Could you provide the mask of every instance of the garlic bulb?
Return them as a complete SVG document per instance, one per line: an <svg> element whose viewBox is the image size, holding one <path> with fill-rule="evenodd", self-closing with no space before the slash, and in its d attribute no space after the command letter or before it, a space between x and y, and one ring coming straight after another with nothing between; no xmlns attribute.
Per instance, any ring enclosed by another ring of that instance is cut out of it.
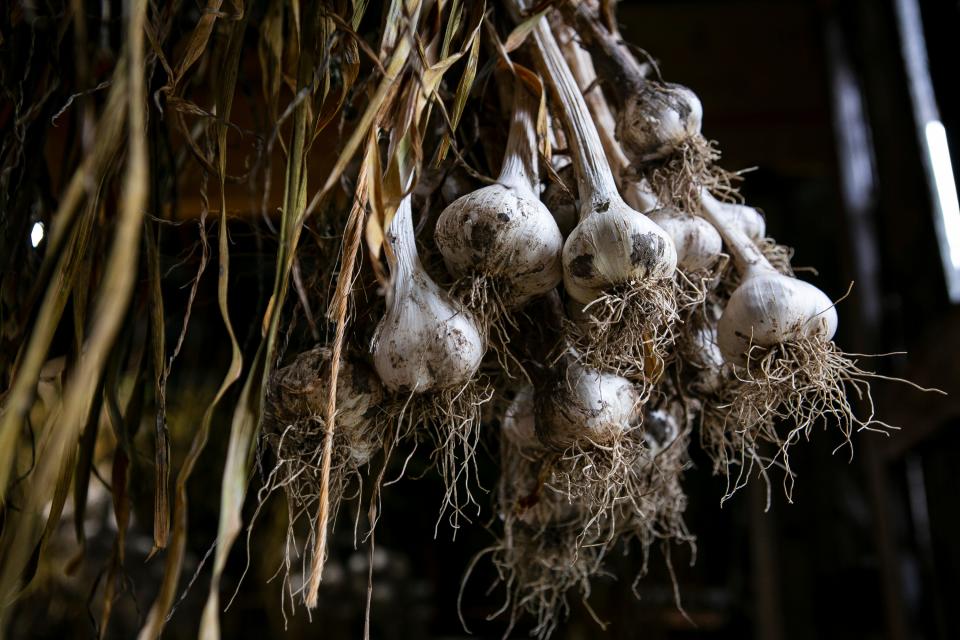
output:
<svg viewBox="0 0 960 640"><path fill-rule="evenodd" d="M410 196L406 196L401 202L388 230L388 238L394 253L390 288L386 302L386 313L375 331L371 347L375 369L386 387L393 391L420 393L433 389L449 388L464 384L472 378L483 358L485 346L480 329L473 315L450 297L424 271L416 251Z"/></svg>
<svg viewBox="0 0 960 640"><path fill-rule="evenodd" d="M700 136L703 114L701 102L694 92L682 85L671 83L660 83L648 80L644 82L626 100L617 124L616 135L629 159L638 164L664 159L675 153L691 139Z"/></svg>
<svg viewBox="0 0 960 640"><path fill-rule="evenodd" d="M677 265L686 273L710 268L715 265L722 251L722 239L716 228L703 218L680 212L670 206L650 212L649 217L669 234L677 250Z"/></svg>
<svg viewBox="0 0 960 640"><path fill-rule="evenodd" d="M604 76L618 80L605 86L615 99L620 110L616 125L616 136L629 161L636 165L662 161L676 155L683 157L693 151L709 153L709 146L701 136L703 109L700 100L692 90L679 84L656 81L646 77L647 69L636 60L623 45L617 34L611 32L605 23L595 15L593 7L588 3L563 3L560 8L575 27L580 40L593 53L593 63L605 70Z"/></svg>
<svg viewBox="0 0 960 640"><path fill-rule="evenodd" d="M481 276L496 282L498 298L508 310L520 306L531 298L554 288L561 280L560 253L563 239L551 213L540 201L536 193L538 179L537 166L537 145L534 121L535 102L524 85L518 81L514 88L514 111L503 166L496 184L487 186L459 198L444 209L437 221L435 239L449 271L456 276Z"/></svg>
<svg viewBox="0 0 960 640"><path fill-rule="evenodd" d="M316 418L323 416L328 396L330 360L331 354L328 348L320 347L299 354L293 362L279 370L272 376L268 394L268 416L265 428L266 438L278 445L282 442L285 449L296 448L305 453L312 451L307 441L318 438L322 441L323 427L317 425ZM367 463L379 447L380 443L371 422L380 409L384 394L381 383L365 363L351 359L344 359L340 366L337 381L337 436L342 439L353 464L359 466ZM302 425L288 432L287 425Z"/></svg>
<svg viewBox="0 0 960 640"><path fill-rule="evenodd" d="M736 226L752 241L758 242L766 239L766 224L763 216L758 209L744 205L734 203L718 202L715 213L723 219Z"/></svg>
<svg viewBox="0 0 960 640"><path fill-rule="evenodd" d="M630 381L623 377L584 367L571 360L565 372L557 377L543 389L538 389L536 400L536 431L541 442L557 449L564 449L575 444L609 445L623 434L639 425L642 419L642 407L640 394Z"/></svg>
<svg viewBox="0 0 960 640"><path fill-rule="evenodd" d="M612 287L640 280L658 280L672 277L677 263L676 251L669 235L647 217L631 209L620 196L602 145L583 98L545 20L541 18L533 33L541 63L558 98L567 130L567 137L577 174L580 205L580 222L567 238L563 248L564 286L571 297L582 303L592 302Z"/></svg>
<svg viewBox="0 0 960 640"><path fill-rule="evenodd" d="M677 265L677 254L671 238L664 230L647 217L633 210L618 196L605 199L591 199L581 206L581 220L565 242L563 250L564 278L565 288L572 298L581 303L592 302L612 287L638 280L664 280L672 277Z"/></svg>
<svg viewBox="0 0 960 640"><path fill-rule="evenodd" d="M718 213L720 203L704 191L702 201L704 215L721 231L731 251L736 265L742 276L742 282L731 296L718 323L718 344L725 360L735 364L744 364L750 346L770 347L801 338L818 338L825 342L831 340L837 329L838 319L833 303L827 295L813 285L778 273L740 228L725 221L722 213Z"/></svg>

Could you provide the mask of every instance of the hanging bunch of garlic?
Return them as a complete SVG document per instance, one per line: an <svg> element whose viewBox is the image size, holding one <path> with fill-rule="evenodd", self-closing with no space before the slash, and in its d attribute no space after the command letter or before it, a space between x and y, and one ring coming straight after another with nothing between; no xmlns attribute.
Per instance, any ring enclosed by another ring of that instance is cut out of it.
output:
<svg viewBox="0 0 960 640"><path fill-rule="evenodd" d="M869 397L868 376L832 342L838 320L833 302L816 287L793 277L788 250L767 237L764 216L755 208L731 200L730 175L715 166L719 152L701 136L702 106L693 91L653 77L593 14L590 3L566 3L533 20L522 0L506 4L526 42L498 49L497 94L510 122L503 152L494 139L482 139L487 166L497 178L483 178L474 155L460 153L446 165L437 158L430 178L417 181L422 149L397 143L421 114L426 94L395 109L409 121L392 129L389 156L404 187L384 233L387 278L381 277L383 311L369 344L370 360L382 386L381 445L418 441L418 433L433 435L435 465L446 485L445 507L455 530L466 506L477 506L474 460L483 437L499 439L499 478L493 501L498 519L495 544L486 549L504 587L510 629L522 613L535 617L534 636L548 637L568 611L571 591L586 597L606 558L620 545L639 544L644 573L651 545L694 545L685 521L686 497L682 483L694 434L728 483L727 495L778 465L792 479L786 451L818 421L838 418L843 436L879 423L856 417L846 396L848 386ZM431 194L439 188L445 207L432 208ZM519 63L531 59L541 77ZM597 83L607 74L625 81ZM402 97L418 92L406 84Z"/></svg>
<svg viewBox="0 0 960 640"><path fill-rule="evenodd" d="M375 369L386 388L396 396L395 413L401 432L423 426L432 428L435 440L437 464L446 485L445 504L452 509L451 521L455 527L464 504L475 502L469 487L469 465L476 452L479 424L479 411L485 392L476 382L475 377L485 354L486 344L482 326L473 313L438 286L422 266L417 250L412 217L411 195L402 199L388 230L387 239L392 249L390 286L386 298L386 312L376 329L370 348Z"/></svg>
<svg viewBox="0 0 960 640"><path fill-rule="evenodd" d="M684 316L703 303L710 289L715 287L726 264L722 251L722 240L715 228L702 217L678 209L672 204L663 205L645 179L637 179L630 167L630 161L623 152L615 134L615 119L608 104L597 83L597 77L593 62L588 53L577 44L576 33L560 21L555 19L552 25L573 77L585 95L585 99L595 123L604 150L626 201L635 209L644 213L672 238L677 254L677 269L674 277L676 301Z"/></svg>
<svg viewBox="0 0 960 640"><path fill-rule="evenodd" d="M705 187L725 194L733 192L732 176L715 164L721 155L714 144L702 135L703 107L697 95L685 86L648 76L647 70L594 13L589 3L560 3L563 13L593 56L597 66L605 76L618 79L605 86L617 106L616 135L620 145L630 162L634 175L646 179L659 199L687 211L693 211L700 189Z"/></svg>
<svg viewBox="0 0 960 640"><path fill-rule="evenodd" d="M497 342L504 342L508 335L502 324L504 315L519 308L533 298L554 289L562 279L560 258L563 240L554 218L538 197L538 148L535 123L539 101L527 84L519 80L515 83L511 124L501 171L495 183L460 197L445 208L438 218L434 236L449 272L457 278L464 302L489 326L497 328Z"/></svg>

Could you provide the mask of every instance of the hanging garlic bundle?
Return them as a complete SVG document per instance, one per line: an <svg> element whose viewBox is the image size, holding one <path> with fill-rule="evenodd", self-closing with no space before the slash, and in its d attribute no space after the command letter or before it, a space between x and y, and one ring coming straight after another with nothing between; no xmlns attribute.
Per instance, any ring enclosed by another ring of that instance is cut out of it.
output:
<svg viewBox="0 0 960 640"><path fill-rule="evenodd" d="M505 313L518 308L533 298L555 288L562 278L560 258L563 240L554 218L537 196L538 174L538 152L535 121L538 104L520 79L515 82L512 120L501 172L496 182L459 198L444 209L437 221L435 239L448 270L461 281L457 288L468 306L496 330L497 343L507 342L506 332L501 323Z"/></svg>
<svg viewBox="0 0 960 640"><path fill-rule="evenodd" d="M565 241L563 250L564 286L572 301L580 306L586 317L572 338L582 359L595 368L604 368L649 381L659 375L666 346L670 343L672 325L677 317L671 282L676 268L676 251L668 234L648 218L629 207L621 197L588 110L544 18L532 30L539 61L558 100L577 177L580 206L580 221Z"/></svg>
<svg viewBox="0 0 960 640"><path fill-rule="evenodd" d="M596 124L605 153L619 181L624 198L633 208L644 213L670 235L677 252L677 268L674 278L674 294L682 324L675 333L675 354L686 355L699 349L695 335L703 323L703 306L709 293L716 287L726 269L726 257L722 252L722 240L715 228L702 217L682 212L671 206L662 206L645 181L636 178L629 169L629 163L614 135L614 118L604 97L596 83L598 79L590 55L576 43L576 34L560 21L554 21L553 27L574 78L582 89L587 103Z"/></svg>
<svg viewBox="0 0 960 640"><path fill-rule="evenodd" d="M694 211L702 186L721 193L732 193L731 176L714 164L720 155L713 143L706 140L701 132L703 115L701 102L694 92L684 86L646 77L645 69L593 13L588 3L562 3L561 7L606 75L617 80L606 85L618 108L616 136L638 175L648 180L658 198L665 203L677 204L681 210Z"/></svg>
<svg viewBox="0 0 960 640"><path fill-rule="evenodd" d="M837 311L831 299L815 286L777 271L752 241L736 226L724 220L720 202L704 191L702 198L702 213L721 231L742 280L727 302L717 326L717 342L723 358L734 370L734 383L726 390L725 421L719 428L745 433L747 447L761 441L772 442L780 453L765 463L782 465L791 479L787 449L803 436L808 438L815 423L836 421L848 447L853 430L882 430L890 427L875 419L868 379L881 377L858 368L857 361L842 352L832 340L838 325ZM869 413L863 419L855 413L848 399L847 388L867 402ZM790 431L783 437L776 430L776 420L791 421Z"/></svg>
<svg viewBox="0 0 960 640"><path fill-rule="evenodd" d="M521 614L528 613L536 622L529 635L543 639L548 638L570 612L569 596L574 589L585 600L590 592L590 580L600 572L611 541L596 534L584 538L582 507L563 492L550 484L544 474L551 460L548 451L541 446L535 435L536 409L533 388L526 387L519 392L506 411L503 420L500 449L500 476L497 493L496 509L503 527L496 543L476 555L462 582L461 598L475 564L485 555L490 555L500 583L505 591L505 600L495 615L506 612L509 621L503 637L508 637Z"/></svg>
<svg viewBox="0 0 960 640"><path fill-rule="evenodd" d="M308 528L306 543L309 547L320 533L316 528L322 481L321 461L325 439L330 436L323 418L328 395L331 352L326 347L319 347L299 354L292 363L276 372L270 379L262 436L274 454L274 466L267 474L259 494L259 506L263 506L268 498L276 492L283 491L286 497L288 518L284 581L288 592L293 592L292 579L294 575L291 556L305 541L299 537L300 522L305 520ZM380 381L368 365L354 359L345 359L340 365L337 380L337 427L333 435L332 460L329 482L329 522L335 522L341 500L354 498L346 492L354 480L359 490L360 473L382 446L386 424L380 408L385 394ZM313 554L303 554L303 575L311 575Z"/></svg>
<svg viewBox="0 0 960 640"><path fill-rule="evenodd" d="M477 444L480 405L486 400L474 379L485 352L485 343L480 326L472 313L444 292L423 269L417 251L412 218L411 196L407 195L401 201L388 229L387 238L392 249L390 287L386 294L386 314L377 327L371 345L374 367L387 389L398 395L398 418L401 424L411 427L423 422L433 428L437 446L436 453L437 463L446 485L444 507L452 507L451 522L456 527L463 504L476 503L470 490L470 470ZM459 495L461 480L465 485L466 496Z"/></svg>
<svg viewBox="0 0 960 640"><path fill-rule="evenodd" d="M540 444L553 454L550 463L550 485L565 493L568 500L581 505L580 520L581 540L597 537L613 538L621 531L628 512L641 514L640 499L648 490L641 478L644 471L641 461L647 453L643 420L644 393L629 380L618 375L584 367L574 353L566 355L552 376L538 383L535 401L536 434Z"/></svg>
<svg viewBox="0 0 960 640"><path fill-rule="evenodd" d="M605 99L596 83L598 79L590 55L576 43L575 32L558 22L554 29L574 79L584 92L584 97L595 123L605 153L613 171L617 177L625 200L631 207L647 215L670 235L676 248L678 269L689 276L697 272L711 270L718 264L722 249L722 241L718 232L704 218L680 211L673 206L661 204L646 182L631 176L630 161L624 154L614 135L615 121Z"/></svg>

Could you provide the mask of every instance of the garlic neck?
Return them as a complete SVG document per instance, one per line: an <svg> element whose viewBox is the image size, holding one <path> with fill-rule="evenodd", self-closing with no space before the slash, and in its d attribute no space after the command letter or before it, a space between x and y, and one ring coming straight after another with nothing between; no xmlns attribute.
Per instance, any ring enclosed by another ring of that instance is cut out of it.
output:
<svg viewBox="0 0 960 640"><path fill-rule="evenodd" d="M738 225L732 223L722 210L723 204L716 200L706 189L701 189L701 214L719 231L731 254L735 265L744 281L758 276L777 272L756 245L743 231Z"/></svg>
<svg viewBox="0 0 960 640"><path fill-rule="evenodd" d="M399 291L405 289L414 273L422 269L417 251L415 234L412 219L411 195L407 195L401 201L388 229L388 236L393 253L393 260L391 264L393 284L394 289Z"/></svg>
<svg viewBox="0 0 960 640"><path fill-rule="evenodd" d="M550 30L546 18L541 18L533 31L538 57L557 96L568 135L568 143L577 175L582 212L596 210L594 205L621 199L598 133L583 97Z"/></svg>
<svg viewBox="0 0 960 640"><path fill-rule="evenodd" d="M497 182L508 187L534 193L538 182L538 148L534 113L538 107L527 89L521 82L517 81L514 86L513 113L502 167Z"/></svg>
<svg viewBox="0 0 960 640"><path fill-rule="evenodd" d="M596 65L600 67L604 77L610 80L609 88L615 101L622 107L626 98L638 92L646 83L642 67L620 42L618 34L610 32L596 17L590 3L584 2L560 2L558 8L577 33L591 54Z"/></svg>

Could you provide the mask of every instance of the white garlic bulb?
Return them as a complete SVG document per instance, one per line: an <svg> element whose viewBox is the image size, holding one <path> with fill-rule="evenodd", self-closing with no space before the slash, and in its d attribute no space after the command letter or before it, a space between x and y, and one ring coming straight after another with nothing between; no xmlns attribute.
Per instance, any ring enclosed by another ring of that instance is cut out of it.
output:
<svg viewBox="0 0 960 640"><path fill-rule="evenodd" d="M820 338L826 341L831 340L838 326L838 317L832 301L823 291L808 283L771 271L756 269L749 272L731 296L718 323L718 343L725 360L737 364L744 364L750 345L769 347L800 338Z"/></svg>
<svg viewBox="0 0 960 640"><path fill-rule="evenodd" d="M584 304L594 301L613 287L646 279L655 280L671 278L676 268L676 251L668 234L648 218L629 207L621 197L597 131L582 95L550 31L545 18L541 18L533 33L540 61L558 98L567 132L567 139L577 176L580 205L580 222L567 238L563 248L564 285L571 297Z"/></svg>
<svg viewBox="0 0 960 640"><path fill-rule="evenodd" d="M477 371L485 351L484 340L477 322L473 315L438 286L423 269L416 251L410 197L406 196L402 201L390 225L388 236L395 255L390 288L386 302L386 313L376 330L371 347L375 369L386 387L391 390L418 393L465 384Z"/></svg>
<svg viewBox="0 0 960 640"><path fill-rule="evenodd" d="M617 195L608 193L609 200L592 199L581 206L581 221L567 239L563 249L564 283L567 292L578 302L589 303L613 286L643 279L666 279L672 277L677 265L677 252L669 235L649 218L633 210Z"/></svg>
<svg viewBox="0 0 960 640"><path fill-rule="evenodd" d="M537 390L536 407L536 424L537 434L541 442L555 448L563 449L576 443L605 445L613 442L623 434L639 425L642 419L642 407L640 394L630 381L623 377L586 368L571 360L566 370L545 387Z"/></svg>
<svg viewBox="0 0 960 640"><path fill-rule="evenodd" d="M632 162L640 164L668 157L688 140L700 135L703 115L702 105L695 93L688 88L678 84L647 81L641 84L636 92L626 99L617 126L617 135L624 151Z"/></svg>
<svg viewBox="0 0 960 640"><path fill-rule="evenodd" d="M833 303L826 294L813 285L777 272L757 247L741 229L724 217L721 204L703 189L701 200L703 213L720 231L731 252L742 281L730 298L718 322L717 341L724 359L729 362L742 365L751 346L768 347L802 338L817 338L828 342L836 332L838 319Z"/></svg>
<svg viewBox="0 0 960 640"><path fill-rule="evenodd" d="M487 186L459 198L444 209L437 221L435 239L449 271L456 276L476 275L494 279L499 287L497 294L508 309L518 307L533 297L553 289L561 280L560 254L563 239L552 214L540 201L535 192L537 181L537 145L533 111L537 106L522 83L516 82L514 93L514 111L503 166L496 184Z"/></svg>
<svg viewBox="0 0 960 640"><path fill-rule="evenodd" d="M677 266L687 272L691 272L711 268L717 261L722 251L722 240L718 231L706 220L701 217L679 212L671 207L664 207L648 214L650 218L670 235L677 252Z"/></svg>
<svg viewBox="0 0 960 640"><path fill-rule="evenodd" d="M749 238L755 242L763 240L766 236L766 224L762 213L754 207L734 203L718 202L717 214L721 216L737 227Z"/></svg>

